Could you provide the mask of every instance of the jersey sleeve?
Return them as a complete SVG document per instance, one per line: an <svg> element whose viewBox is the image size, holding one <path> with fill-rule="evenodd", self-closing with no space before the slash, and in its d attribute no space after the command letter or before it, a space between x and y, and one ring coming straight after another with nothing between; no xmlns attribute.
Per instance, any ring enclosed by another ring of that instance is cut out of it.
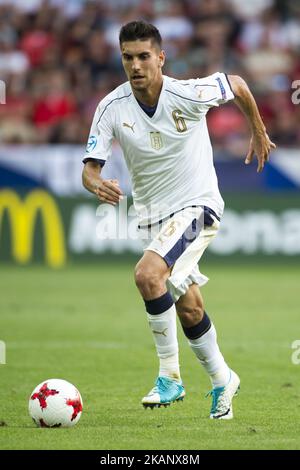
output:
<svg viewBox="0 0 300 470"><path fill-rule="evenodd" d="M95 161L99 162L101 166L105 166L104 165L111 155L112 141L114 136L113 133L113 125L112 125L110 113L106 106L100 103L96 110L92 123L84 157L83 163L90 161Z"/></svg>
<svg viewBox="0 0 300 470"><path fill-rule="evenodd" d="M204 113L208 111L211 107L218 106L227 102L231 100L235 97L231 88L227 75L223 73L218 72L204 78L192 80L192 84L194 93L197 97L197 102L196 106L200 112Z"/></svg>

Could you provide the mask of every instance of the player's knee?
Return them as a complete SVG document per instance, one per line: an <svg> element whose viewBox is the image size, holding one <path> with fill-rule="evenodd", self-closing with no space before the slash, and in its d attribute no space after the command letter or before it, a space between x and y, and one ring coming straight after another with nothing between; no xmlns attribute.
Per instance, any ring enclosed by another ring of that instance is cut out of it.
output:
<svg viewBox="0 0 300 470"><path fill-rule="evenodd" d="M161 276L156 272L154 270L137 267L135 271L135 282L142 295L146 292L148 293L150 292L154 292L161 287L162 281Z"/></svg>

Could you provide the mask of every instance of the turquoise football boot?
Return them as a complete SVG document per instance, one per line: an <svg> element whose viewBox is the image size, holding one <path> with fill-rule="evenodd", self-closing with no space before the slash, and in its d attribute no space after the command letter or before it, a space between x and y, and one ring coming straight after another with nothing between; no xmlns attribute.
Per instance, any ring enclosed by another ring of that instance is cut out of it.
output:
<svg viewBox="0 0 300 470"><path fill-rule="evenodd" d="M154 407L167 406L174 402L178 401L182 401L185 395L185 391L181 381L179 382L169 377L165 376L159 376L156 381L154 386L148 394L142 400L142 404L145 408L149 407L153 409Z"/></svg>
<svg viewBox="0 0 300 470"><path fill-rule="evenodd" d="M240 380L238 376L234 371L230 371L230 379L227 385L222 387L218 387L211 390L206 396L212 396L212 404L210 412L210 419L224 419L228 420L233 418L232 399L237 394L240 387Z"/></svg>

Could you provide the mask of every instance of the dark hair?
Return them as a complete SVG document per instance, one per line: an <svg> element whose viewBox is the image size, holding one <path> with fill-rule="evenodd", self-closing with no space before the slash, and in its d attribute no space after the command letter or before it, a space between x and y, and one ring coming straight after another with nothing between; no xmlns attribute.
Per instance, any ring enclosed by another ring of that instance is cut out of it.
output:
<svg viewBox="0 0 300 470"><path fill-rule="evenodd" d="M155 42L161 47L162 43L162 39L159 30L153 25L149 23L142 21L132 21L122 26L119 36L120 47L124 41L129 41L144 40L151 39Z"/></svg>

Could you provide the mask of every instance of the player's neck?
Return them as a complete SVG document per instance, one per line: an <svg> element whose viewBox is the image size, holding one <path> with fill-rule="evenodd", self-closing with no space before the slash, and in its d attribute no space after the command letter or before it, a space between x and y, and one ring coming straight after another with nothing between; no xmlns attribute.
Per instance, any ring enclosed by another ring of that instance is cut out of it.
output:
<svg viewBox="0 0 300 470"><path fill-rule="evenodd" d="M161 78L152 84L148 89L144 90L133 90L134 96L143 104L151 107L155 106L158 102L162 87L163 83L163 77L161 77Z"/></svg>

